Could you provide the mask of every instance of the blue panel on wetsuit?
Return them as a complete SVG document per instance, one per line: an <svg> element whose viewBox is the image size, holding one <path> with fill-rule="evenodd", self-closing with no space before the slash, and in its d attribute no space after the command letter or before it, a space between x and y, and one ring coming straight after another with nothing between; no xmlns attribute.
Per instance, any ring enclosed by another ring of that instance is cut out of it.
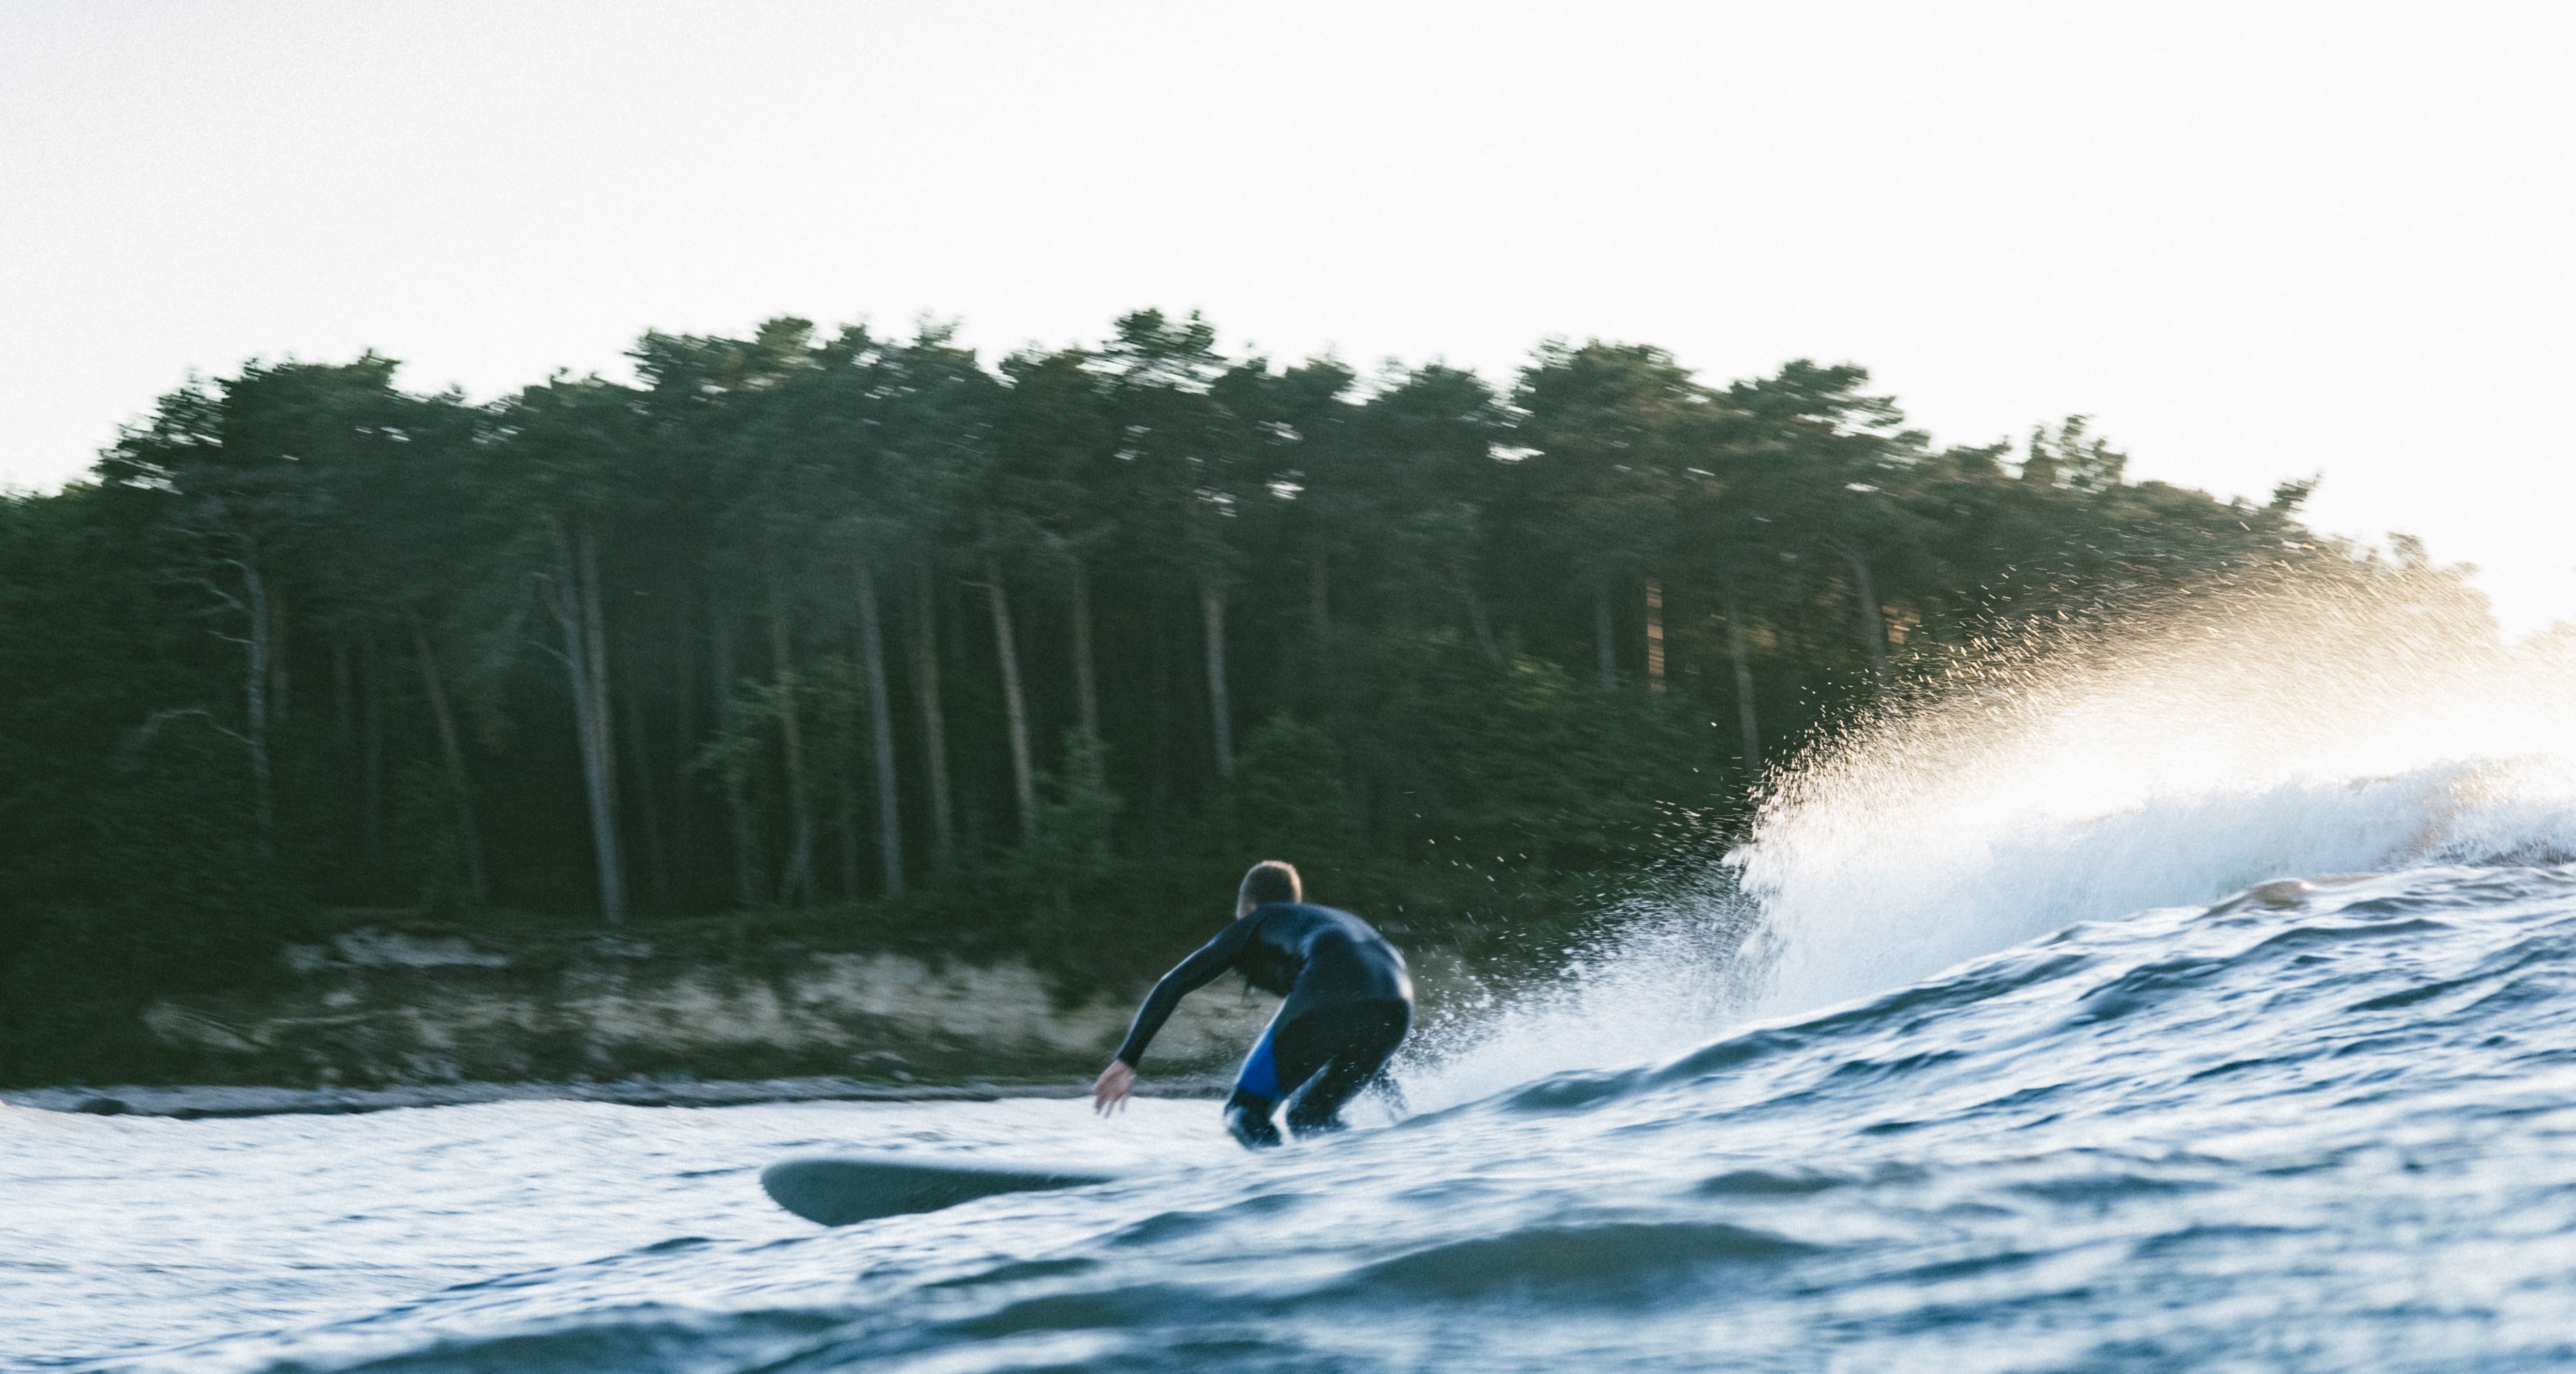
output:
<svg viewBox="0 0 2576 1374"><path fill-rule="evenodd" d="M1276 1102L1282 1095L1274 1059L1273 1044L1278 1023L1274 1020L1263 1032L1238 1074L1236 1089Z"/></svg>

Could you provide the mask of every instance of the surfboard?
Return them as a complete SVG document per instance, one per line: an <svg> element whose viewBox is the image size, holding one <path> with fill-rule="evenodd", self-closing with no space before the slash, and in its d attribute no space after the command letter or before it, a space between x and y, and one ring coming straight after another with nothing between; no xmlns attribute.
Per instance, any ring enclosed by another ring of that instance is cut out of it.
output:
<svg viewBox="0 0 2576 1374"><path fill-rule="evenodd" d="M985 1197L1016 1192L1057 1190L1109 1182L1123 1175L1099 1169L1061 1170L971 1162L920 1154L876 1153L797 1158L770 1165L761 1174L762 1187L785 1210L825 1226L840 1226L871 1219L933 1211Z"/></svg>

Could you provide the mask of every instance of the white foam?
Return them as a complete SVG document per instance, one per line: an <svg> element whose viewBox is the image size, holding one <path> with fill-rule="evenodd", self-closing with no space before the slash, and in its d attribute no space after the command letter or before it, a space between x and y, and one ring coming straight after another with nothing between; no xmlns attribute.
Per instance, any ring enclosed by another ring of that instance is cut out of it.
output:
<svg viewBox="0 0 2576 1374"><path fill-rule="evenodd" d="M2401 869L2437 861L2487 861L2576 852L2576 674L2555 644L2509 651L2449 584L2425 575L2368 580L2272 583L2185 599L2150 619L2048 634L1961 660L1945 691L1847 736L1786 779L1734 861L1762 908L1773 973L1759 1011L1792 1013L1916 981L1958 962L2082 921L2212 900L2268 877Z"/></svg>
<svg viewBox="0 0 2576 1374"><path fill-rule="evenodd" d="M1654 894L1632 897L1614 909L1599 936L1575 948L1559 979L1498 994L1488 1003L1448 1022L1424 1027L1396 1068L1407 1104L1419 1111L1472 1101L1550 1073L1634 1064L1698 1044L1741 1019L1759 985L1752 967L1738 957L1757 913L1736 891L1731 874L1713 864L1678 878Z"/></svg>
<svg viewBox="0 0 2576 1374"><path fill-rule="evenodd" d="M2279 576L2174 599L2153 613L2093 627L2060 627L1959 653L1943 683L1823 747L1784 774L1726 875L1630 905L1623 934L1582 956L1563 980L1529 991L1427 1046L1404 1081L1417 1106L1468 1099L1553 1071L1640 1062L1693 1047L1750 1018L1796 1014L1925 979L1954 964L2084 921L2214 900L2265 878L2576 857L2576 659L2563 639L2504 648L2470 594L2435 574L2395 573L2330 580Z"/></svg>

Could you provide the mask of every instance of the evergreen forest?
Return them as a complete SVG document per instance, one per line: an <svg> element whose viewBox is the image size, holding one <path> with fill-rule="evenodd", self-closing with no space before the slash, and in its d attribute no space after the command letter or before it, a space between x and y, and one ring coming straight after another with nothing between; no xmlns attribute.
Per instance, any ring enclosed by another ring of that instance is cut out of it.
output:
<svg viewBox="0 0 2576 1374"><path fill-rule="evenodd" d="M255 981L286 942L368 913L434 921L660 931L717 923L737 941L823 941L1033 961L1069 992L1134 986L1214 930L1248 861L1291 859L1317 898L1357 909L1407 944L1470 951L1550 947L1646 870L1739 835L1767 776L1809 742L1940 674L1977 642L2262 565L2371 557L2302 527L2300 482L2257 504L2126 478L2123 455L2073 417L2005 445L1935 449L1857 367L1791 362L1768 377L1713 385L1649 345L1548 342L1506 386L1440 363L1363 373L1329 357L1288 365L1226 352L1206 320L1139 311L1096 346L981 358L935 323L901 335L775 319L745 338L646 334L629 383L563 373L491 403L404 390L392 360L260 362L171 392L68 489L0 500L0 1077L43 1073L104 1013L79 998Z"/></svg>

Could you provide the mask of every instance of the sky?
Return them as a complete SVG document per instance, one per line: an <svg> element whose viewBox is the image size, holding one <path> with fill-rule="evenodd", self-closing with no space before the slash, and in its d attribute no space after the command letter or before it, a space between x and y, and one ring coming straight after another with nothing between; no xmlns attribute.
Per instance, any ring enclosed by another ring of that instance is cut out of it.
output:
<svg viewBox="0 0 2576 1374"><path fill-rule="evenodd" d="M930 312L988 351L1092 341L1129 309L1203 310L1231 343L1287 362L1327 350L1359 366L1441 359L1504 381L1543 337L1659 344L1713 383L1769 372L1791 358L1857 362L1941 443L1986 443L2077 412L2132 455L2131 474L2262 500L2281 480L2320 476L2311 522L2368 542L2413 532L2444 562L2470 561L2510 629L2576 618L2576 448L2563 425L2576 349L2576 5L2333 3L1209 3L262 3L256 0L0 0L0 486L55 489L190 372L222 376L251 358L341 360L369 348L404 361L405 385L492 397L564 369L624 376L624 351L644 329L736 334L775 314L903 328Z"/></svg>

